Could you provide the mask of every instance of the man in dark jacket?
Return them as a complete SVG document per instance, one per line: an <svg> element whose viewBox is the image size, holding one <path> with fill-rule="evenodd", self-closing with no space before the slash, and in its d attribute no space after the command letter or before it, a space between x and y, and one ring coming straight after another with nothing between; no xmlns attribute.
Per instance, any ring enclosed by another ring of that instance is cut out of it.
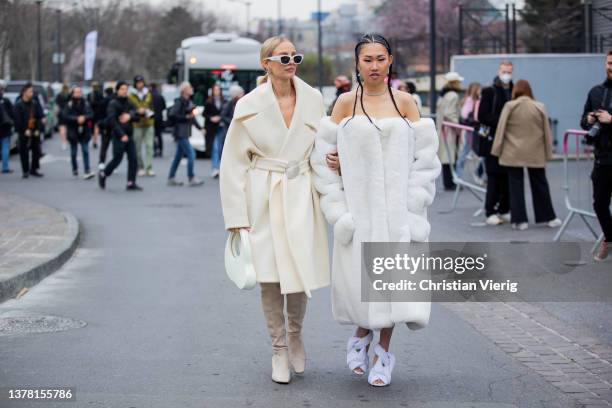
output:
<svg viewBox="0 0 612 408"><path fill-rule="evenodd" d="M166 105L165 100L160 91L156 83L151 83L150 86L153 99L153 107L155 123L154 126L154 133L155 137L154 142L154 157L162 157L163 153L163 130L165 125L163 118L163 113L166 109Z"/></svg>
<svg viewBox="0 0 612 408"><path fill-rule="evenodd" d="M133 131L132 122L140 119L135 107L128 100L128 83L121 81L116 84L116 96L109 104L107 112L107 124L110 128L113 139L113 158L104 170L100 170L98 174L98 180L100 188L104 189L106 184L106 180L121 162L125 152L128 158L128 172L126 189L129 191L139 191L143 189L136 184L137 161L136 148L133 137Z"/></svg>
<svg viewBox="0 0 612 408"><path fill-rule="evenodd" d="M214 143L218 133L221 119L220 115L224 104L224 96L221 88L219 84L214 84L210 90L211 94L207 99L204 105L204 113L203 113L205 120L204 126L205 130L205 158L212 158L214 147Z"/></svg>
<svg viewBox="0 0 612 408"><path fill-rule="evenodd" d="M100 86L99 82L92 82L92 90L87 96L87 102L88 102L94 116L90 120L93 124L93 145L94 149L97 148L98 142L98 138L100 133L100 129L99 124L104 118L105 113L102 107L102 102L104 98Z"/></svg>
<svg viewBox="0 0 612 408"><path fill-rule="evenodd" d="M2 167L2 174L10 174L14 172L9 167L9 160L11 137L13 133L14 119L13 105L8 98L4 97L4 85L0 83L0 143Z"/></svg>
<svg viewBox="0 0 612 408"><path fill-rule="evenodd" d="M189 141L192 124L201 129L195 118L197 114L197 108L190 99L193 94L193 88L189 82L183 82L180 87L181 96L176 99L170 113L170 120L174 124L173 135L177 143L177 148L175 156L171 166L167 183L168 186L179 186L184 183L175 180L176 172L183 156L187 156L188 161L187 169L188 179L189 186L198 186L203 184L203 181L195 177L194 172L194 168L195 152Z"/></svg>
<svg viewBox="0 0 612 408"><path fill-rule="evenodd" d="M43 110L38 101L34 96L34 91L31 83L26 83L23 87L19 98L14 108L15 130L19 133L18 143L23 174L23 178L27 178L31 175L37 177L41 177L44 175L39 172L39 162L41 155L41 138L43 134L44 127L43 120L44 115ZM30 150L32 153L30 161Z"/></svg>
<svg viewBox="0 0 612 408"><path fill-rule="evenodd" d="M610 211L610 206L612 194L612 73L612 50L606 56L606 71L607 77L604 83L596 86L591 89L584 107L581 123L582 128L590 131L586 138L587 143L594 146L595 161L591 177L593 185L593 204L595 212L604 234L604 239L600 245L594 257L598 261L604 261L608 256L608 247L612 239L612 215Z"/></svg>
<svg viewBox="0 0 612 408"><path fill-rule="evenodd" d="M107 123L107 112L110 102L114 97L114 92L113 88L105 88L105 96L101 103L100 109L102 117L99 122L99 126L102 140L101 143L98 168L102 171L105 167L106 157L109 145L112 139L111 130L110 126Z"/></svg>
<svg viewBox="0 0 612 408"><path fill-rule="evenodd" d="M91 138L91 130L89 126L94 116L92 109L88 102L83 97L81 87L77 87L72 90L71 95L62 114L67 127L67 139L71 148L71 159L73 176L78 177L78 168L77 159L78 147L80 144L83 157L84 173L84 179L90 179L94 177L94 173L90 171L89 150L89 142Z"/></svg>
<svg viewBox="0 0 612 408"><path fill-rule="evenodd" d="M511 61L505 60L499 64L498 76L494 79L493 85L482 90L481 100L478 115L479 122L489 128L489 138L481 143L486 143L486 152L484 156L485 167L487 175L487 188L485 200L486 223L490 225L497 225L510 221L509 188L508 175L505 168L499 164L499 158L490 154L495 133L504 105L511 100L513 87L512 78L513 66Z"/></svg>

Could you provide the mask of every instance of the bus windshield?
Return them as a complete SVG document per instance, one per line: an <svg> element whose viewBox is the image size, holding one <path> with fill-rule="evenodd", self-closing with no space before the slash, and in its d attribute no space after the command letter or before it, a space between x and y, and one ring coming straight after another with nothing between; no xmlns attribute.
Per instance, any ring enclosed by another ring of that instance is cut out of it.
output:
<svg viewBox="0 0 612 408"><path fill-rule="evenodd" d="M230 86L236 83L242 87L246 94L256 86L256 80L258 76L262 75L262 71L248 70L227 70L195 69L190 69L188 81L194 86L194 93L193 100L196 105L203 106L209 94L209 90L214 84L218 83L221 87L223 95L227 97Z"/></svg>

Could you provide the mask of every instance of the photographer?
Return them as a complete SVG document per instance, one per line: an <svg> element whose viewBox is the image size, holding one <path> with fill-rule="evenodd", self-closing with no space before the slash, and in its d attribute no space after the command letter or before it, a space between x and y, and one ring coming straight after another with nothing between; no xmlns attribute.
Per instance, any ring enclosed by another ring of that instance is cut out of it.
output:
<svg viewBox="0 0 612 408"><path fill-rule="evenodd" d="M612 117L611 113L612 85L612 50L606 56L606 71L607 77L605 82L592 88L587 99L581 121L581 127L589 132L585 138L587 143L594 146L595 163L591 176L593 184L593 204L595 212L604 234L604 238L594 257L596 261L602 261L608 257L608 243L612 241L612 216L610 210L612 191Z"/></svg>

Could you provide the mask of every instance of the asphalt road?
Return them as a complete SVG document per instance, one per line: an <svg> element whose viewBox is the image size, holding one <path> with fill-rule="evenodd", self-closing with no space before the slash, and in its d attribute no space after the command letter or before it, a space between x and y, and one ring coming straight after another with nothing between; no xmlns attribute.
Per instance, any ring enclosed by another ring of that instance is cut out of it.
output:
<svg viewBox="0 0 612 408"><path fill-rule="evenodd" d="M154 161L157 177L139 179L144 192L125 192L125 163L107 182L107 191L99 191L95 182L72 178L67 152L61 151L56 140L45 143L44 178L23 180L18 173L0 178L0 188L72 213L82 222L83 239L75 255L63 268L34 287L25 297L0 304L0 315L44 315L59 316L86 322L85 327L49 333L0 336L0 387L76 387L77 402L44 403L45 407L332 407L501 407L572 407L570 397L521 364L443 306L434 304L429 328L416 332L400 326L395 332L392 348L398 358L392 385L384 390L368 386L366 379L354 379L345 365L345 343L353 328L337 325L331 317L329 289L316 291L307 311L304 333L308 357L307 372L284 387L269 380L271 351L259 300L259 291L240 292L226 279L223 267L224 233L217 181L209 180L210 161L197 160L196 174L207 179L204 187L166 187L165 180L173 147L168 139L166 157ZM451 196L443 194L432 211L433 240L472 238L498 240L511 239L517 233L506 228L495 231L469 225L475 201L465 198L460 209L452 214L438 215L436 211L448 205ZM0 401L1 407L44 406L39 403ZM529 234L530 239L546 239L552 232L538 228ZM557 312L574 320L575 307ZM185 166L180 166L179 177L185 179ZM12 168L18 169L17 156L12 157Z"/></svg>

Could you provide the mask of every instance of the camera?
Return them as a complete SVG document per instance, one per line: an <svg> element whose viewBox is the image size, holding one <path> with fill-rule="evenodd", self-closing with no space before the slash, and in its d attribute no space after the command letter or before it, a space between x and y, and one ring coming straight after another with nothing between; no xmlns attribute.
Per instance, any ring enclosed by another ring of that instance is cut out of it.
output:
<svg viewBox="0 0 612 408"><path fill-rule="evenodd" d="M597 138L599 135L601 131L601 125L599 121L596 121L594 125L590 128L588 132L588 136L592 138Z"/></svg>

